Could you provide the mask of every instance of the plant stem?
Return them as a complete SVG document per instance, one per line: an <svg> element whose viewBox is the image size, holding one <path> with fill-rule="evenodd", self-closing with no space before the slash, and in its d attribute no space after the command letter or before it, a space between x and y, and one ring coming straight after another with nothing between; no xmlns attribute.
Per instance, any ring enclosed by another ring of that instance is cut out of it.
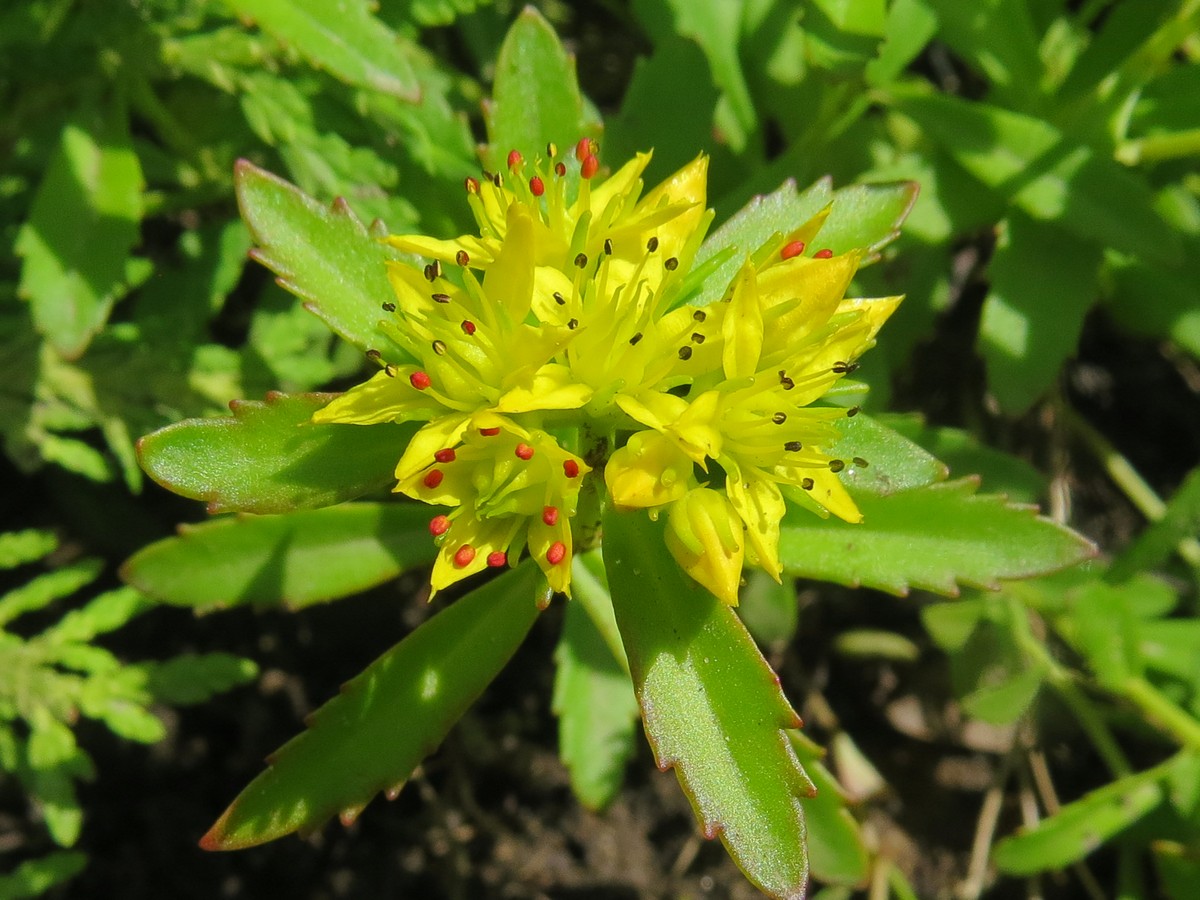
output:
<svg viewBox="0 0 1200 900"><path fill-rule="evenodd" d="M1200 752L1200 722L1173 702L1145 678L1140 676L1130 677L1123 685L1121 694L1136 706L1153 723L1176 739L1183 747Z"/></svg>

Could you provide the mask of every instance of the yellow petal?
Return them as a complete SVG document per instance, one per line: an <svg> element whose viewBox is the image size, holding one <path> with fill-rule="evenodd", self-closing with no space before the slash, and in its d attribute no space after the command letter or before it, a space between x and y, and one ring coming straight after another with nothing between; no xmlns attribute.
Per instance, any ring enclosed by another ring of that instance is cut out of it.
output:
<svg viewBox="0 0 1200 900"><path fill-rule="evenodd" d="M408 377L417 370L413 365L382 370L367 381L348 390L314 413L311 421L315 424L339 423L350 424L375 424L385 422L400 422L435 416L446 411L428 394L413 387Z"/></svg>
<svg viewBox="0 0 1200 900"><path fill-rule="evenodd" d="M651 160L652 153L638 153L635 157L598 185L591 189L588 203L594 218L602 215L612 201L623 194L628 195L639 188L641 175Z"/></svg>
<svg viewBox="0 0 1200 900"><path fill-rule="evenodd" d="M744 556L744 546L741 521L731 504L720 492L706 488L696 488L671 505L664 541L672 555L688 575L705 587L727 605L736 606Z"/></svg>
<svg viewBox="0 0 1200 900"><path fill-rule="evenodd" d="M610 497L618 507L641 508L661 506L680 499L694 483L692 476L692 462L673 441L658 432L644 431L633 435L625 445L613 453L605 467L604 474Z"/></svg>
<svg viewBox="0 0 1200 900"><path fill-rule="evenodd" d="M856 524L863 521L863 516L836 474L828 470L816 469L810 475L814 482L814 487L808 493L816 502L833 514L849 523Z"/></svg>
<svg viewBox="0 0 1200 900"><path fill-rule="evenodd" d="M758 288L763 308L767 310L767 332L772 340L768 343L795 345L824 325L835 312L859 266L862 252L856 250L826 259L796 257L765 269L759 275Z"/></svg>
<svg viewBox="0 0 1200 900"><path fill-rule="evenodd" d="M735 279L732 296L722 322L723 350L722 363L726 378L733 379L753 375L757 370L763 342L763 318L758 289L757 274L752 264L747 260Z"/></svg>
<svg viewBox="0 0 1200 900"><path fill-rule="evenodd" d="M471 422L471 415L453 414L443 416L431 421L421 428L409 443L398 463L394 474L399 484L404 484L416 474L429 465L437 451L455 447Z"/></svg>
<svg viewBox="0 0 1200 900"><path fill-rule="evenodd" d="M494 262L488 267L483 284L489 299L507 311L509 322L518 323L524 320L532 302L534 281L533 224L529 211L523 204L513 203L508 207L507 222L507 232L501 249Z"/></svg>
<svg viewBox="0 0 1200 900"><path fill-rule="evenodd" d="M645 392L635 397L627 394L618 394L615 400L620 409L632 418L643 425L661 431L677 420L687 408L687 401L671 394L655 392Z"/></svg>
<svg viewBox="0 0 1200 900"><path fill-rule="evenodd" d="M447 264L454 264L460 251L467 251L472 265L485 265L491 263L502 245L497 239L482 239L468 234L448 240L442 240L422 235L393 235L384 239L386 243L403 252L410 253L426 258L435 259Z"/></svg>
<svg viewBox="0 0 1200 900"><path fill-rule="evenodd" d="M591 398L594 390L589 386L575 381L569 367L558 363L550 363L540 368L535 374L530 384L513 387L503 395L495 408L496 413L517 413L535 410L577 409L585 405Z"/></svg>
<svg viewBox="0 0 1200 900"><path fill-rule="evenodd" d="M786 503L777 485L772 481L754 472L739 473L734 466L732 471L727 471L726 492L732 505L745 524L747 537L761 567L778 582L782 569L778 554L780 523L786 511Z"/></svg>

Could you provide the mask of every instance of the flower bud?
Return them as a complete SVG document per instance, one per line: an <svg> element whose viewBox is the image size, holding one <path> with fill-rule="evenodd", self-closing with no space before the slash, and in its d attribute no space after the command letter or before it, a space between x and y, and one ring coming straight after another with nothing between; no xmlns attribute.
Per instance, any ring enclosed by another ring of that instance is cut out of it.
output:
<svg viewBox="0 0 1200 900"><path fill-rule="evenodd" d="M741 519L723 494L708 488L696 488L671 505L665 537L667 547L684 571L727 605L736 606L744 556L744 544Z"/></svg>

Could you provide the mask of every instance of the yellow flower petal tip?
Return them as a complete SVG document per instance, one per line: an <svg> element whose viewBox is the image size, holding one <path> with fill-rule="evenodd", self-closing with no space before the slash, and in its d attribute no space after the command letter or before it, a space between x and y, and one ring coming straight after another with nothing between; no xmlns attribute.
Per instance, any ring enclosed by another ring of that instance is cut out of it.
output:
<svg viewBox="0 0 1200 900"><path fill-rule="evenodd" d="M740 518L724 494L708 488L696 488L671 504L666 532L666 546L685 572L727 605L737 606L745 548Z"/></svg>

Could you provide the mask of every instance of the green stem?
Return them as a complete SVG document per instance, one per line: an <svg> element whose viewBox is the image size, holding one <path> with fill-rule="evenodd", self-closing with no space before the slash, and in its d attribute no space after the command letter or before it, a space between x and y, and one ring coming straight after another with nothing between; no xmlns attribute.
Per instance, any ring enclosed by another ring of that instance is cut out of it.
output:
<svg viewBox="0 0 1200 900"><path fill-rule="evenodd" d="M1157 162L1200 155L1200 127L1177 132L1152 136L1123 142L1117 149L1115 156L1121 163L1130 166L1145 162Z"/></svg>
<svg viewBox="0 0 1200 900"><path fill-rule="evenodd" d="M1145 678L1139 675L1128 679L1122 686L1121 694L1141 711L1150 722L1169 734L1185 748L1195 751L1200 751L1200 722L1173 702Z"/></svg>

